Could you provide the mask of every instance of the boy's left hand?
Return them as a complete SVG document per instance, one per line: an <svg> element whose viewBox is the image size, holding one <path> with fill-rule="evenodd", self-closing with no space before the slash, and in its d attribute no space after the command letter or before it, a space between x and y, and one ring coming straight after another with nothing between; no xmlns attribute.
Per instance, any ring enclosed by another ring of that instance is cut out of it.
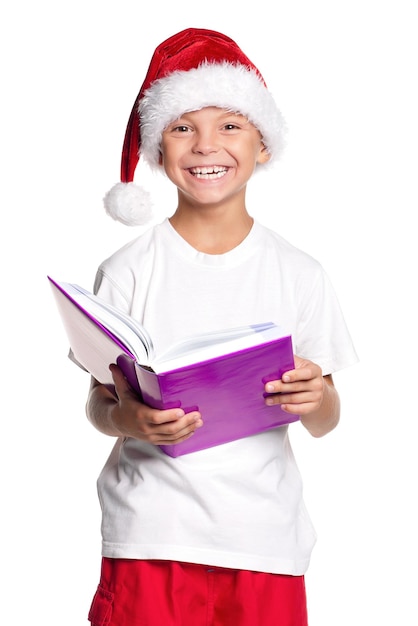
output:
<svg viewBox="0 0 418 626"><path fill-rule="evenodd" d="M292 414L305 415L317 411L320 407L322 403L324 395L325 383L321 368L314 363L306 359L303 359L295 355L295 369L284 373L281 380L277 380L269 382L265 386L266 393L271 394L265 400L268 405L280 404L283 410Z"/></svg>

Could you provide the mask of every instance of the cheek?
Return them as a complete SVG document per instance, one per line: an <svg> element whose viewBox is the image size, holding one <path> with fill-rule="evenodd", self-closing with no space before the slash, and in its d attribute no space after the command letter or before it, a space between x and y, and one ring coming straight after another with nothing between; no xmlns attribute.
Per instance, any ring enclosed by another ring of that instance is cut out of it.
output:
<svg viewBox="0 0 418 626"><path fill-rule="evenodd" d="M170 167L176 163L177 163L179 157L177 147L176 145L172 145L170 142L166 143L163 141L160 146L159 153L159 164L165 167Z"/></svg>

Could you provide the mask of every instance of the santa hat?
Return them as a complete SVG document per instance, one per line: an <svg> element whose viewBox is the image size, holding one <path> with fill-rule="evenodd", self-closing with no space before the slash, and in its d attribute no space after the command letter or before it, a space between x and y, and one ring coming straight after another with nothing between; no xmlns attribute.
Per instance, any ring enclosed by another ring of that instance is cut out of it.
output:
<svg viewBox="0 0 418 626"><path fill-rule="evenodd" d="M159 45L154 52L147 74L134 104L128 123L123 146L121 164L121 180L105 195L104 202L107 213L114 219L128 225L139 225L148 222L152 215L150 194L134 183L135 170L141 156L153 168L159 167L159 152L163 132L168 125L183 114L210 106L224 108L243 115L260 131L264 145L269 153L271 162L278 157L284 144L284 121L259 71L231 38L211 30L191 28L174 35Z"/></svg>

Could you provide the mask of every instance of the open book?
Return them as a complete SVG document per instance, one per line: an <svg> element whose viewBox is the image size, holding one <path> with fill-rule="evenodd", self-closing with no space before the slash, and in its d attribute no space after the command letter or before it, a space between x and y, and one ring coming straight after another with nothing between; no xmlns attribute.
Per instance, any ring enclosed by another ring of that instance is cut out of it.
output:
<svg viewBox="0 0 418 626"><path fill-rule="evenodd" d="M48 276L75 360L100 382L113 388L113 381L109 368L110 363L117 363L131 386L147 405L160 409L181 407L186 412L200 410L204 424L190 439L178 444L160 446L165 453L173 457L193 452L248 436L298 420L298 416L287 414L278 405L270 406L265 405L264 386L266 382L281 378L284 372L294 368L292 341L290 335L284 335L281 329L271 322L223 330L192 337L174 345L163 354L155 354L152 339L144 327L131 317L78 285L57 281Z"/></svg>

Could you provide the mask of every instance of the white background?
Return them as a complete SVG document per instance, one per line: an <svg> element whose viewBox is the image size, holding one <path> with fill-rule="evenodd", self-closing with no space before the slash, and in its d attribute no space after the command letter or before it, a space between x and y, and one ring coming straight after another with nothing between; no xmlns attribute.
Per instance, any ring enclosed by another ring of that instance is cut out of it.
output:
<svg viewBox="0 0 418 626"><path fill-rule="evenodd" d="M322 440L314 440L298 425L291 426L294 449L305 480L305 496L319 536L307 577L310 626L361 626L416 623L416 478L416 366L417 332L416 275L417 143L417 25L412 1L362 0L297 0L268 3L158 3L123 0L52 2L10 2L0 17L0 40L2 64L1 165L2 344L1 561L2 622L10 626L37 623L47 626L82 626L98 580L100 555L100 513L94 484L113 442L93 429L83 414L89 378L66 359L67 343L45 275L91 287L98 262L142 230L123 227L105 216L100 200L118 179L121 145L128 116L155 47L167 37L189 26L217 29L234 38L262 72L289 124L289 146L278 167L249 184L249 212L321 261L334 283L360 358L359 364L334 376L344 404L340 427ZM155 197L158 221L173 211L175 198L163 181L138 170Z"/></svg>

